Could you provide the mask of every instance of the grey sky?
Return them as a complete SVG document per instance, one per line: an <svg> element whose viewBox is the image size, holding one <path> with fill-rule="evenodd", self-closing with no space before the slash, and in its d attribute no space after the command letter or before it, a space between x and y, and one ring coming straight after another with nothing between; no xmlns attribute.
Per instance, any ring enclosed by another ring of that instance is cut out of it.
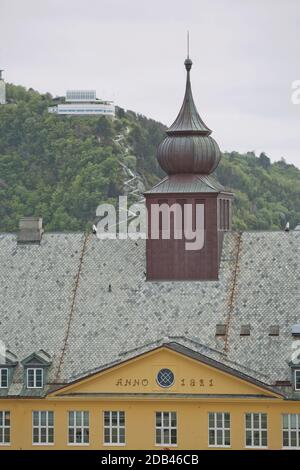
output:
<svg viewBox="0 0 300 470"><path fill-rule="evenodd" d="M169 125L175 119L183 98L185 75L183 64L186 52L186 29L190 30L191 43L190 54L193 61L192 82L194 97L201 116L211 129L222 150L265 151L274 161L283 157L300 167L300 106L291 103L291 82L300 79L300 40L299 36L300 0L91 0L0 0L0 68L4 68L7 81L55 94L64 94L67 88L96 88L98 97L115 100L116 104L143 114Z"/></svg>

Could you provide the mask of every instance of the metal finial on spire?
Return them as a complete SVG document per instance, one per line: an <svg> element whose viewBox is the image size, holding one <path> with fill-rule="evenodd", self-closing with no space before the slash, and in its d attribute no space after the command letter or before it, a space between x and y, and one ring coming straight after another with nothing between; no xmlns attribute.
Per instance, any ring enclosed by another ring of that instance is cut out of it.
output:
<svg viewBox="0 0 300 470"><path fill-rule="evenodd" d="M189 56L189 31L187 31L187 57L184 63L185 67L187 71L190 71L192 66L192 62Z"/></svg>

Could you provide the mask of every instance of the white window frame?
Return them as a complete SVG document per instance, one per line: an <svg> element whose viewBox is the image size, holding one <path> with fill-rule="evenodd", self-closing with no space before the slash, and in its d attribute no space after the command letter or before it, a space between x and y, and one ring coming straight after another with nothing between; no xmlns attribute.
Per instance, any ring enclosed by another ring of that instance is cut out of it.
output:
<svg viewBox="0 0 300 470"><path fill-rule="evenodd" d="M11 444L11 414L9 410L0 410L1 419L2 423L0 427L2 432L2 438L0 442L0 446L10 446ZM8 429L9 431L9 440L8 442L4 442L4 438L5 430ZM8 413L9 425L5 424L5 421L6 413Z"/></svg>
<svg viewBox="0 0 300 470"><path fill-rule="evenodd" d="M108 410L104 410L103 413L103 445L106 446L125 446L126 444L126 415L125 411ZM117 429L117 442L112 442L112 433L113 429ZM108 429L109 431L110 442L105 442L105 430ZM117 425L113 425L112 422L113 413L117 413ZM120 430L123 429L124 431L124 442L120 442ZM109 425L105 425L105 414L109 412ZM124 425L120 425L120 413L124 413Z"/></svg>
<svg viewBox="0 0 300 470"><path fill-rule="evenodd" d="M230 448L231 446L231 417L229 412L208 412L208 447ZM217 435L221 430L222 436L222 444L217 444ZM229 414L229 427L225 427L225 414ZM214 431L214 444L210 444L210 431ZM225 431L229 431L229 444L225 444ZM218 425L217 415L221 415L222 426L220 428ZM212 428L210 425L210 416L213 415L214 422L214 426Z"/></svg>
<svg viewBox="0 0 300 470"><path fill-rule="evenodd" d="M72 410L68 411L68 445L71 446L89 446L90 444L90 414L88 410ZM76 440L77 431L81 431L81 442L76 442ZM70 430L73 429L74 436L74 440L75 442L70 442ZM84 442L84 434L85 436L84 430L88 430L88 442ZM84 425L84 414L87 413L88 419L88 425ZM81 416L79 426L77 423L77 415L79 412ZM73 414L73 425L70 425L70 418L72 412Z"/></svg>
<svg viewBox="0 0 300 470"><path fill-rule="evenodd" d="M298 389L296 385L297 383L297 374L299 374L300 376L300 369L295 369L294 372L294 381L295 391L300 391L300 386Z"/></svg>
<svg viewBox="0 0 300 470"><path fill-rule="evenodd" d="M244 416L245 422L245 447L248 448L264 448L264 449L268 448L268 414L264 412L246 412ZM259 445L254 445L254 432L259 432ZM262 445L262 432L265 431L266 433L267 441L267 445ZM259 426L254 428L254 415L258 415L259 417ZM251 434L251 439L252 443L251 445L247 445L247 431L252 433ZM251 415L251 427L247 429L247 415ZM262 428L262 415L266 415L266 428Z"/></svg>
<svg viewBox="0 0 300 470"><path fill-rule="evenodd" d="M178 415L176 411L156 411L155 414L155 446L162 447L168 446L169 447L177 447L178 445ZM168 442L164 442L158 443L157 440L157 430L161 430L161 441L163 441L164 435L164 430L169 430L169 438ZM175 429L176 431L176 443L171 443L171 431ZM169 415L169 425L167 426L164 425L164 415L165 413ZM172 426L171 422L172 414L173 413L175 414L176 422L176 426ZM161 416L161 426L157 426L157 415L160 414Z"/></svg>
<svg viewBox="0 0 300 470"><path fill-rule="evenodd" d="M300 449L300 414L296 413L283 413L282 416L282 448L285 449ZM294 446L290 445L291 441L291 435L292 431L296 433L296 446ZM296 428L291 428L291 417L292 415L296 416ZM288 437L289 445L284 445L284 432L288 432ZM288 416L288 427L284 427L284 416Z"/></svg>
<svg viewBox="0 0 300 470"><path fill-rule="evenodd" d="M0 370L0 388L8 388L9 384L9 370L10 369L1 367ZM3 385L2 382L3 384L3 378L2 376L4 370L6 373L6 377L7 385Z"/></svg>
<svg viewBox="0 0 300 470"><path fill-rule="evenodd" d="M39 367L29 367L27 368L26 369L26 384L28 389L39 389L43 388L44 384L44 369ZM41 371L41 385L36 386L37 380L37 371ZM29 372L32 371L33 371L33 386L29 386Z"/></svg>
<svg viewBox="0 0 300 470"><path fill-rule="evenodd" d="M43 410L33 410L32 413L32 445L36 446L45 445L54 445L54 413L53 411ZM42 442L41 438L42 430L43 429L47 430L46 431L46 442ZM34 430L38 428L38 442L34 442ZM53 442L49 442L49 430L52 429L53 433ZM42 426L42 413L46 413L46 424ZM53 417L53 425L49 425L49 414L52 413ZM38 416L38 423L36 426L34 423L34 417L37 412Z"/></svg>

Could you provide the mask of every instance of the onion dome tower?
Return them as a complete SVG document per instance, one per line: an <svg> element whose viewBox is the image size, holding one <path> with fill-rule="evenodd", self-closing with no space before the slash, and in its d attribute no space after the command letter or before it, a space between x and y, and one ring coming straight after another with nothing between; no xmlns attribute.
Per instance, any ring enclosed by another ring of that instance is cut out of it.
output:
<svg viewBox="0 0 300 470"><path fill-rule="evenodd" d="M218 146L214 139L209 136L212 132L205 124L200 117L193 100L190 77L190 71L192 66L192 62L188 57L184 62L187 72L186 87L185 94L182 106L176 119L167 132L167 136L163 141L158 148L157 158L161 167L168 175L175 174L211 174L216 168L220 160L220 151Z"/></svg>
<svg viewBox="0 0 300 470"><path fill-rule="evenodd" d="M185 93L182 106L177 117L166 133L167 135L158 147L157 158L160 166L168 175L150 190L145 193L148 218L148 236L146 244L147 280L218 280L220 258L224 233L231 229L231 208L232 194L227 192L214 177L213 173L220 161L221 155L218 145L211 135L212 131L208 128L201 118L196 108L192 95L190 75L192 62L188 55L184 63L187 72ZM166 205L169 209L169 233L163 227L162 218ZM178 217L174 211L178 204L181 208L180 230L182 228L182 238L178 237ZM192 239L189 231L193 230L195 244L186 242ZM154 225L158 225L157 231Z"/></svg>

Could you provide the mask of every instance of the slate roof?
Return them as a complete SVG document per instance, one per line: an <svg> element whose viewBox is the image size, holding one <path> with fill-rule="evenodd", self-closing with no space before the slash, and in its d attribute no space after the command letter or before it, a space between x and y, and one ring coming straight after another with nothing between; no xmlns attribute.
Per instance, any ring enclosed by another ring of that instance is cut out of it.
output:
<svg viewBox="0 0 300 470"><path fill-rule="evenodd" d="M147 194L156 194L169 193L167 194L176 193L215 193L224 192L225 188L211 175L201 175L197 174L193 175L189 174L179 174L175 175L171 175L166 177L149 190L144 193Z"/></svg>
<svg viewBox="0 0 300 470"><path fill-rule="evenodd" d="M44 234L40 245L17 245L15 234L0 234L0 338L20 362L34 352L45 351L51 358L47 381L52 384L66 383L94 371L100 370L165 343L175 343L205 356L273 387L277 381L289 381L291 377L290 364L293 338L291 334L292 326L300 321L300 231L284 232L261 232L227 233L224 240L219 281L189 282L145 282L145 241L121 240L99 240L92 234L71 233L63 234ZM15 369L13 384L8 392L10 396L30 394L21 385L23 378L22 366L18 365ZM226 324L227 336L215 337L216 324ZM279 336L269 336L269 326L280 324ZM250 336L240 336L240 329L245 323L251 326Z"/></svg>

